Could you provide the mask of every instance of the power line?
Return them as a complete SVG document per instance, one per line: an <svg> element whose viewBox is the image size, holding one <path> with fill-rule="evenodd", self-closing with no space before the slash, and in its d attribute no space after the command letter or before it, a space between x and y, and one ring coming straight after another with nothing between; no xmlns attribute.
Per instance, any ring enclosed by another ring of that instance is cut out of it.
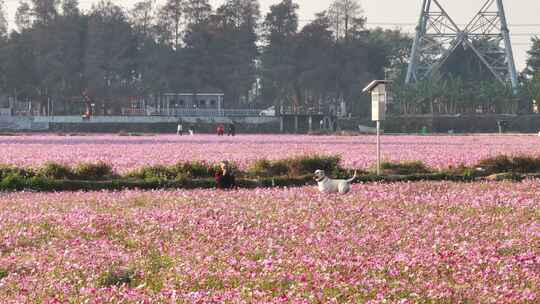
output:
<svg viewBox="0 0 540 304"><path fill-rule="evenodd" d="M366 22L367 25L371 25L390 26L417 26L417 24L415 23L411 23L383 22ZM508 24L509 27L540 27L540 24ZM465 26L469 24L467 24L458 24L456 25Z"/></svg>
<svg viewBox="0 0 540 304"><path fill-rule="evenodd" d="M383 26L417 26L417 23L403 22L381 22L375 21L373 22L369 21L365 23L367 24L365 25ZM540 27L540 23L516 23L514 24L508 24L509 27ZM300 22L306 23L315 21L317 19L299 19ZM468 24L456 24L461 26L465 26Z"/></svg>

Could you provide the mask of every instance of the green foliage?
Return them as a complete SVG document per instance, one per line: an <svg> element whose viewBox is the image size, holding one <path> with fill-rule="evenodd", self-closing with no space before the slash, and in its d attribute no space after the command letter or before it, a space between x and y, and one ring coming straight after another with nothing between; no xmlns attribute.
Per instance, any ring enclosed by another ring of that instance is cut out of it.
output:
<svg viewBox="0 0 540 304"><path fill-rule="evenodd" d="M25 177L22 176L18 174L10 174L8 175L3 177L1 181L0 182L0 190L12 190L19 191L24 190L26 185L25 181Z"/></svg>
<svg viewBox="0 0 540 304"><path fill-rule="evenodd" d="M538 107L540 107L540 65L535 75L525 81L524 92L528 101L536 101L536 106L538 111ZM540 63L540 46L539 49L539 61Z"/></svg>
<svg viewBox="0 0 540 304"><path fill-rule="evenodd" d="M540 74L540 37L536 36L538 37L533 37L531 38L532 44L531 49L527 52L528 54L527 65L525 72L528 76L536 76Z"/></svg>
<svg viewBox="0 0 540 304"><path fill-rule="evenodd" d="M523 155L518 155L520 156L516 156L512 157L513 168L512 172L523 173L533 173L540 172L540 157L536 157Z"/></svg>
<svg viewBox="0 0 540 304"><path fill-rule="evenodd" d="M540 172L540 157L527 156L523 155L513 156L502 155L498 156L485 159L479 161L476 167L481 168L485 174L508 173L535 173Z"/></svg>
<svg viewBox="0 0 540 304"><path fill-rule="evenodd" d="M172 267L174 262L172 258L165 254L160 253L158 250L152 249L146 258L145 265L145 273L144 280L147 286L155 292L159 292L163 287L164 283L161 274L162 271L168 269Z"/></svg>
<svg viewBox="0 0 540 304"><path fill-rule="evenodd" d="M202 162L193 161L195 162L191 162L179 163L175 165L170 169L178 176L184 176L192 178L202 178L213 177L217 169L217 165L212 165ZM232 168L234 170L234 164Z"/></svg>
<svg viewBox="0 0 540 304"><path fill-rule="evenodd" d="M53 179L47 178L40 176L35 176L28 179L25 181L26 187L29 189L41 191L54 191L56 187Z"/></svg>
<svg viewBox="0 0 540 304"><path fill-rule="evenodd" d="M392 93L395 99L395 107L391 109L394 114L408 115L421 114L460 114L467 113L474 114L480 111L487 114L500 113L506 114L511 113L516 113L518 106L517 100L510 86L501 84L490 76L490 72L484 73L488 77L469 79L468 73L463 74L458 72L452 73L444 73L437 71L419 80L415 86L405 85L402 78L396 79L392 87Z"/></svg>
<svg viewBox="0 0 540 304"><path fill-rule="evenodd" d="M337 168L339 168L339 164L342 159L338 156L330 156L314 155L312 156L302 156L290 159L286 161L288 165L289 169L289 174L294 176L298 176L308 174L312 174L316 170L323 170L328 173L333 171Z"/></svg>
<svg viewBox="0 0 540 304"><path fill-rule="evenodd" d="M480 172L477 172L475 168L473 168L463 165L465 164L460 164L459 166L455 167L451 166L447 169L442 171L443 173L448 175L449 176L454 176L461 177L461 180L466 181L471 181L475 179L479 174L480 176Z"/></svg>
<svg viewBox="0 0 540 304"><path fill-rule="evenodd" d="M117 267L119 268L112 268L102 273L98 278L98 285L104 287L118 286L125 285L132 287L133 283L138 279L136 272L133 268Z"/></svg>
<svg viewBox="0 0 540 304"><path fill-rule="evenodd" d="M180 163L170 166L159 165L147 166L129 173L125 176L132 178L164 180L169 180L189 178L209 178L214 176L218 165L213 165L202 162L187 162L183 163ZM236 167L232 164L233 169Z"/></svg>
<svg viewBox="0 0 540 304"><path fill-rule="evenodd" d="M274 105L278 102L290 101L294 94L294 90L299 78L296 69L298 66L296 63L295 49L297 45L296 40L299 22L298 10L299 8L298 4L290 0L286 0L271 6L263 24L264 36L267 43L262 50L260 58L261 62L261 93L263 101L266 105ZM290 104L285 104L285 106L290 106ZM320 49L311 49L317 51Z"/></svg>
<svg viewBox="0 0 540 304"><path fill-rule="evenodd" d="M74 176L74 172L69 166L62 164L54 162L48 162L43 165L37 170L37 175L43 177L53 179L69 179Z"/></svg>
<svg viewBox="0 0 540 304"><path fill-rule="evenodd" d="M112 166L106 163L100 161L96 163L81 163L75 167L74 172L76 178L82 180L101 180L111 178L114 176Z"/></svg>
<svg viewBox="0 0 540 304"><path fill-rule="evenodd" d="M170 168L166 166L160 165L156 165L152 166L146 166L133 172L128 173L126 176L131 178L148 179L154 179L158 180L165 179L172 179L176 178L176 173Z"/></svg>
<svg viewBox="0 0 540 304"><path fill-rule="evenodd" d="M9 273L7 269L1 268L0 269L0 280L5 277L7 277Z"/></svg>
<svg viewBox="0 0 540 304"><path fill-rule="evenodd" d="M420 161L409 161L407 162L394 163L390 162L381 162L381 170L386 174L402 175L421 174L431 173L433 171Z"/></svg>
<svg viewBox="0 0 540 304"><path fill-rule="evenodd" d="M34 190L39 191L88 191L138 189L192 189L196 188L209 189L217 187L213 177L215 166L201 162L190 162L167 166L152 166L143 168L123 176L116 176L112 171L111 167L103 163L88 164L84 163L77 166L72 177L68 177L67 167L51 163L40 168L37 175L28 170L11 166L1 166L2 178L0 182L0 191ZM472 181L482 176L503 173L513 174L521 179L524 173L540 173L540 157L528 156L509 156L503 155L482 160L474 167L460 166L440 171L436 171L417 161L397 163L386 162L382 163L383 175L378 176L373 173L373 167L369 173L358 169L359 175L357 181L366 182L381 181L388 182L437 180ZM353 171L340 167L340 157L334 156L311 155L273 161L261 159L255 162L247 172L238 172L236 181L239 188L274 187L290 187L314 184L313 171L321 169L334 178L351 178Z"/></svg>
<svg viewBox="0 0 540 304"><path fill-rule="evenodd" d="M314 184L313 176L311 173L310 175L291 177L286 176L268 177L261 178L258 182L260 182L258 186L267 187L297 187L304 186L310 184Z"/></svg>
<svg viewBox="0 0 540 304"><path fill-rule="evenodd" d="M35 175L33 171L25 168L22 168L10 165L2 164L0 164L0 179L10 175L18 175L22 177L30 177Z"/></svg>
<svg viewBox="0 0 540 304"><path fill-rule="evenodd" d="M248 170L248 174L251 175L264 177L269 176L281 176L285 175L294 176L301 176L309 174L313 174L314 171L320 169L328 173L336 172L341 170L339 164L342 159L338 156L310 155L312 156L301 156L282 160L272 161L262 159L255 162Z"/></svg>
<svg viewBox="0 0 540 304"><path fill-rule="evenodd" d="M506 155L501 155L485 159L478 162L476 166L484 170L488 174L499 173L504 172L508 172L512 171L513 166L512 161L510 157Z"/></svg>
<svg viewBox="0 0 540 304"><path fill-rule="evenodd" d="M287 175L289 171L289 167L285 161L270 161L265 159L261 159L256 161L248 168L248 172L253 175L258 176L278 176Z"/></svg>

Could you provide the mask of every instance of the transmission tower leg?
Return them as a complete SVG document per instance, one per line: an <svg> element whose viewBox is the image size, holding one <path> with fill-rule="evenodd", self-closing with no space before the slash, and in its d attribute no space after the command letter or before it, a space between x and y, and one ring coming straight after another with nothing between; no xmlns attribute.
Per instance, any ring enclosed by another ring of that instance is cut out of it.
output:
<svg viewBox="0 0 540 304"><path fill-rule="evenodd" d="M512 88L514 95L518 95L518 88L519 86L517 74L510 37L509 29L508 26L504 7L503 0L497 0L498 9L501 22L501 31L504 39L507 65L508 65L508 75L509 75Z"/></svg>
<svg viewBox="0 0 540 304"><path fill-rule="evenodd" d="M423 0L419 21L416 30L416 34L415 39L412 46L411 54L406 77L405 83L409 84L416 80L416 73L418 61L420 42L426 30L427 16L429 12L429 8L431 4L431 0Z"/></svg>

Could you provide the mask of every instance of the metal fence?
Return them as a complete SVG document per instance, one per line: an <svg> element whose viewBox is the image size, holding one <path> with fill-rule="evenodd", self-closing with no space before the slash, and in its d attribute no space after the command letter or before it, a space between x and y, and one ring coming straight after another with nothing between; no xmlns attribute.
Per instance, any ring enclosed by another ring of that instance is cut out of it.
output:
<svg viewBox="0 0 540 304"><path fill-rule="evenodd" d="M335 114L333 110L330 107L326 106L303 107L302 107L284 106L286 107L281 107L280 112L283 115L322 115Z"/></svg>
<svg viewBox="0 0 540 304"><path fill-rule="evenodd" d="M262 110L246 109L198 109L176 108L169 109L163 109L152 111L149 115L156 116L164 116L187 117L245 117L262 116L261 113Z"/></svg>
<svg viewBox="0 0 540 304"><path fill-rule="evenodd" d="M11 108L0 108L0 116L12 116L12 112Z"/></svg>

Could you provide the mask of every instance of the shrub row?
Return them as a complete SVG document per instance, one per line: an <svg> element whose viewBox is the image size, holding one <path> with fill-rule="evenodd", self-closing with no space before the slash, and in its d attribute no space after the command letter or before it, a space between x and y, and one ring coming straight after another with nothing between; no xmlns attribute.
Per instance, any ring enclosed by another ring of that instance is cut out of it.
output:
<svg viewBox="0 0 540 304"><path fill-rule="evenodd" d="M53 162L48 162L38 168L21 168L9 165L0 165L0 180L7 176L16 175L25 178L39 177L56 180L79 180L96 181L123 178L121 179L166 180L199 179L212 178L219 168L220 164L194 161L192 162L180 162L171 166L159 165L146 166L128 173L122 176L114 172L111 166L103 162L91 163L82 163L73 167L64 164ZM245 172L240 172L234 163L229 164L239 177L252 177L299 176L311 174L318 169L322 169L330 174L337 175L347 173L339 164L341 160L339 156L326 156L314 155L274 161L258 160Z"/></svg>
<svg viewBox="0 0 540 304"><path fill-rule="evenodd" d="M36 176L29 178L25 178L18 175L9 175L0 181L0 191L20 191L24 190L39 191L84 191L119 190L134 189L145 190L168 189L211 189L217 187L214 178L194 179L189 179L185 178L173 180L157 179L140 179L136 180L124 179L120 179L101 181L63 180L57 180ZM314 183L310 174L309 176L293 177L271 177L256 179L246 179L241 178L237 180L237 186L241 188L282 187L288 187L303 186Z"/></svg>
<svg viewBox="0 0 540 304"><path fill-rule="evenodd" d="M218 164L210 164L203 162L186 162L184 163L180 163L170 166L159 165L147 166L134 171L127 174L126 177L130 178L147 179L163 179L172 180L186 178L196 179L199 178L209 178L214 176L218 168Z"/></svg>
<svg viewBox="0 0 540 304"><path fill-rule="evenodd" d="M98 191L107 190L111 191L132 189L143 190L174 189L210 189L217 188L214 179L207 178L203 179L191 179L163 180L157 179L135 180L120 179L116 180L96 181L57 180L40 177L24 178L17 175L5 177L0 183L0 191L20 191L24 190L37 191ZM440 173L379 176L370 172L369 174L360 175L355 182L365 183L376 182L385 182L389 183L398 182L439 181L468 181L475 180L461 175L454 175L446 173ZM306 176L290 177L285 176L277 177L267 177L255 179L241 178L237 180L237 187L247 189L262 188L285 187L299 187L309 185L316 185L312 175L304 175Z"/></svg>
<svg viewBox="0 0 540 304"><path fill-rule="evenodd" d="M272 176L299 176L313 173L316 170L320 169L335 175L342 173L345 170L340 166L341 158L337 156L309 155L311 156L300 156L287 159L272 161L261 159L254 162L248 169L247 174L253 176L265 177Z"/></svg>
<svg viewBox="0 0 540 304"><path fill-rule="evenodd" d="M478 163L476 167L481 169L485 174L510 173L536 173L540 172L540 156L535 156L517 155L515 156L501 155L482 160Z"/></svg>
<svg viewBox="0 0 540 304"><path fill-rule="evenodd" d="M180 163L170 166L148 166L122 176L115 174L110 166L102 162L80 164L74 167L50 162L36 169L22 168L0 164L0 190L70 191L118 190L125 189L213 188L216 186L213 177L218 165L201 162ZM475 166L470 167L462 166L439 171L427 167L422 162L382 163L383 176L374 175L373 168L368 172L361 171L357 182L387 182L432 180L471 181L481 177L501 173L521 174L526 173L540 173L540 157L518 156L507 156L503 155L482 160ZM317 169L323 169L331 176L337 178L350 177L351 173L340 166L340 158L336 156L316 156L299 157L276 161L258 160L245 172L238 172L237 184L240 188L301 186L314 183L311 173Z"/></svg>
<svg viewBox="0 0 540 304"><path fill-rule="evenodd" d="M103 162L91 163L81 163L73 168L63 164L52 162L48 162L36 169L25 168L21 168L9 165L0 165L0 179L3 179L9 176L18 176L25 179L34 177L50 179L60 179L83 180L104 180L114 178L115 176L111 166Z"/></svg>
<svg viewBox="0 0 540 304"><path fill-rule="evenodd" d="M431 169L424 164L420 161L410 161L408 162L393 163L391 162L382 162L381 167L382 173L388 175L401 175L422 174L429 174L435 171Z"/></svg>

